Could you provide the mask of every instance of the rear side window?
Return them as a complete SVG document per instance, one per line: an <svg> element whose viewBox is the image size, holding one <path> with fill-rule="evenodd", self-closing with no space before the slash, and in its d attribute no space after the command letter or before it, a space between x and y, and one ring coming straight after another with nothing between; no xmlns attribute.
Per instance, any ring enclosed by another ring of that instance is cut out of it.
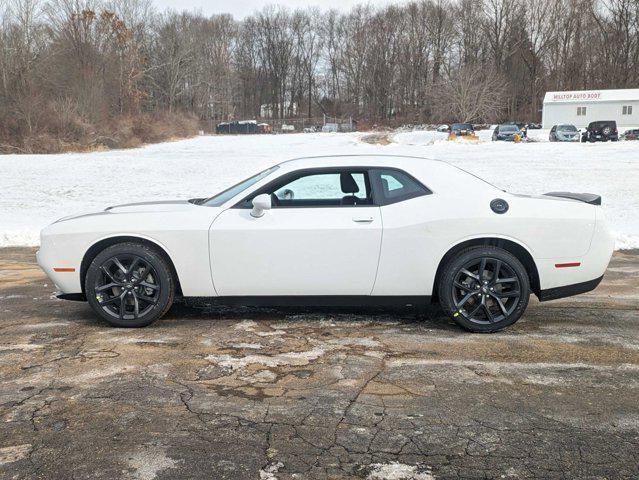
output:
<svg viewBox="0 0 639 480"><path fill-rule="evenodd" d="M432 192L417 180L405 172L393 169L374 169L370 171L372 180L376 188L375 197L378 204L382 205L386 205L399 202L417 197L431 194Z"/></svg>

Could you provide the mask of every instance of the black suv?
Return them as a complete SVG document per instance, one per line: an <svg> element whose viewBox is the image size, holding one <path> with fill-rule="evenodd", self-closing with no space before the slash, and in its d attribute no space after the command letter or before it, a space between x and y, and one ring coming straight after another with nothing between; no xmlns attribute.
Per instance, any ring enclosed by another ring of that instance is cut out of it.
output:
<svg viewBox="0 0 639 480"><path fill-rule="evenodd" d="M596 121L590 123L587 128L582 134L581 139L582 142L610 141L616 141L619 139L616 121Z"/></svg>

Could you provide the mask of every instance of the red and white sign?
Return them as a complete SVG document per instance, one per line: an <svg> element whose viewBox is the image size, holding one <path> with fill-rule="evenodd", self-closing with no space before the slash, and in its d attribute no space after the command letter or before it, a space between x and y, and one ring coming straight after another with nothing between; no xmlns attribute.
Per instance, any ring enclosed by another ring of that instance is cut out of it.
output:
<svg viewBox="0 0 639 480"><path fill-rule="evenodd" d="M600 100L602 95L601 92L560 92L552 94L552 101L565 101L588 100Z"/></svg>

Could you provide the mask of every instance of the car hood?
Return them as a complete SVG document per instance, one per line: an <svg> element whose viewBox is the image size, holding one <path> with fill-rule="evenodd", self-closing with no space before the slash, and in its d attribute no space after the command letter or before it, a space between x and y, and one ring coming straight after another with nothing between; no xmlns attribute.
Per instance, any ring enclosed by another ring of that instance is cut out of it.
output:
<svg viewBox="0 0 639 480"><path fill-rule="evenodd" d="M184 211L195 207L196 205L189 200L168 200L164 201L142 202L117 205L108 207L101 211L86 212L67 216L59 219L53 223L65 222L70 220L74 220L86 217L93 217L111 214L128 213L150 213L169 212Z"/></svg>
<svg viewBox="0 0 639 480"><path fill-rule="evenodd" d="M112 213L129 213L152 212L172 212L186 210L190 209L194 207L194 203L188 200L166 200L164 201L158 201L144 202L124 204L107 207L104 211Z"/></svg>

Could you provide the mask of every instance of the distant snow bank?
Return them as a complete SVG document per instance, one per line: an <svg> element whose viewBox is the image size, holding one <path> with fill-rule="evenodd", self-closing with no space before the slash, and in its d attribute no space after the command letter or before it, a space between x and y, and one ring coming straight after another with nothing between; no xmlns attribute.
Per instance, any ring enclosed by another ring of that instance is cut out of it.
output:
<svg viewBox="0 0 639 480"><path fill-rule="evenodd" d="M416 130L412 131L399 132L391 135L391 140L398 145L415 146L425 146L434 144L436 142L447 141L448 134L436 131L420 130Z"/></svg>
<svg viewBox="0 0 639 480"><path fill-rule="evenodd" d="M618 249L639 248L639 190L636 185L639 174L639 142L616 142L589 144L547 142L548 130L530 130L529 135L537 141L516 144L508 142L490 142L491 130L481 130L479 142L447 142L446 134L433 131L413 131L390 134L390 145L369 144L361 141L363 134L314 134L235 136L204 136L182 141L147 146L138 149L78 154L48 155L0 155L0 246L39 245L39 230L59 218L70 214L101 210L111 205L148 200L203 197L208 196L264 168L288 159L312 155L365 154L380 153L428 157L448 161L508 191L527 194L537 194L553 191L591 192L602 195L604 211L616 236Z"/></svg>

